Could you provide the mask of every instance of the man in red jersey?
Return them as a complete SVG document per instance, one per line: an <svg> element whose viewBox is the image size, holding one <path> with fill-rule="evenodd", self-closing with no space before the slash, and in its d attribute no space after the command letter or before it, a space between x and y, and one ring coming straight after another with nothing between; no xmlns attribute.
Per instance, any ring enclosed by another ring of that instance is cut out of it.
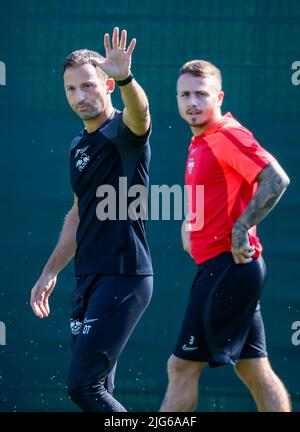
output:
<svg viewBox="0 0 300 432"><path fill-rule="evenodd" d="M191 411L196 408L198 395L198 382L202 369L207 364L212 367L228 364L233 365L238 376L249 389L260 411L291 411L289 396L283 384L273 371L268 360L263 322L260 311L259 301L266 274L265 264L261 255L262 247L256 233L256 226L274 207L289 184L289 178L272 155L260 146L250 131L244 127L229 113L221 115L223 96L220 70L208 61L194 60L182 65L177 83L177 98L180 115L189 125L193 133L186 166L186 182L188 186L189 215L182 225L182 239L184 248L196 262L198 271L192 286L179 338L174 352L168 360L169 385L160 411ZM203 217L203 225L199 228L194 216L199 212L196 190L196 185L204 185Z"/></svg>

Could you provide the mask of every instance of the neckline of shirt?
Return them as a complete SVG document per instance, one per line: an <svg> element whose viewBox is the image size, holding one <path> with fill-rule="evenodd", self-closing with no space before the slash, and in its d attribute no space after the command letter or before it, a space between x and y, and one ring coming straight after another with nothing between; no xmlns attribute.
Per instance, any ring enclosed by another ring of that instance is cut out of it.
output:
<svg viewBox="0 0 300 432"><path fill-rule="evenodd" d="M112 113L111 114L99 128L94 131L89 133L84 127L83 131L83 135L86 137L92 137L98 134L101 129L102 129L113 119L117 112L117 110L118 109L114 108Z"/></svg>
<svg viewBox="0 0 300 432"><path fill-rule="evenodd" d="M233 118L232 114L230 112L226 112L221 118L212 124L200 135L194 135L192 138L192 142L196 142L204 138L212 133L230 118Z"/></svg>

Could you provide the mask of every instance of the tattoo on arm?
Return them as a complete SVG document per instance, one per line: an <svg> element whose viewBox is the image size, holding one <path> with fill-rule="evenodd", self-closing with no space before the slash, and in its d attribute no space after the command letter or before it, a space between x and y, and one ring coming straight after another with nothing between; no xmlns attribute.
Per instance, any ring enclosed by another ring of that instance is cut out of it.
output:
<svg viewBox="0 0 300 432"><path fill-rule="evenodd" d="M269 164L260 173L257 178L258 184L258 188L256 193L245 210L235 224L234 228L235 236L235 244L232 246L239 248L246 231L253 226L258 224L274 207L280 199L289 184L289 178L280 166L276 163Z"/></svg>
<svg viewBox="0 0 300 432"><path fill-rule="evenodd" d="M246 245L247 244L249 240L248 241L247 229L242 225L237 222L239 221L237 221L233 229L232 234L232 247L235 249L239 249Z"/></svg>

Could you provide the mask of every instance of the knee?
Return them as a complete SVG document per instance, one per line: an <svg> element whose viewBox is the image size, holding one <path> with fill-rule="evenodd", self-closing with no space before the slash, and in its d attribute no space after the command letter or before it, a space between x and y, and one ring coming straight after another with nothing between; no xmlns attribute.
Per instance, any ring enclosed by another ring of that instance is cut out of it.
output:
<svg viewBox="0 0 300 432"><path fill-rule="evenodd" d="M193 379L197 380L199 377L202 369L205 364L200 362L181 359L173 355L168 359L167 366L167 370L169 378L174 379Z"/></svg>
<svg viewBox="0 0 300 432"><path fill-rule="evenodd" d="M109 360L106 354L102 353L90 353L82 358L80 361L74 360L71 365L69 374L67 392L70 399L74 402L79 405L82 397L94 393L96 389L98 394L104 389L104 384L107 373L109 369Z"/></svg>
<svg viewBox="0 0 300 432"><path fill-rule="evenodd" d="M272 370L267 359L262 357L261 359L257 359L243 360L239 361L235 367L235 371L238 377L250 388L256 386L261 383L265 382L272 372Z"/></svg>

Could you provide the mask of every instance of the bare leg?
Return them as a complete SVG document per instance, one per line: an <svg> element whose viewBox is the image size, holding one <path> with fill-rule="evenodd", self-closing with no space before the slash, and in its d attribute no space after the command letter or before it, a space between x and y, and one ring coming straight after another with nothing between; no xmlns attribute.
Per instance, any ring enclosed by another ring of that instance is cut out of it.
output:
<svg viewBox="0 0 300 432"><path fill-rule="evenodd" d="M284 385L273 371L267 358L256 358L254 359L240 360L235 368L236 373L243 382L248 388L252 395L260 412L291 412L291 405L288 393Z"/></svg>
<svg viewBox="0 0 300 432"><path fill-rule="evenodd" d="M168 361L168 372L169 382L166 394L160 409L161 412L190 412L196 409L198 397L198 384L201 371L205 364L201 362L191 361L181 359L173 355L172 354Z"/></svg>

